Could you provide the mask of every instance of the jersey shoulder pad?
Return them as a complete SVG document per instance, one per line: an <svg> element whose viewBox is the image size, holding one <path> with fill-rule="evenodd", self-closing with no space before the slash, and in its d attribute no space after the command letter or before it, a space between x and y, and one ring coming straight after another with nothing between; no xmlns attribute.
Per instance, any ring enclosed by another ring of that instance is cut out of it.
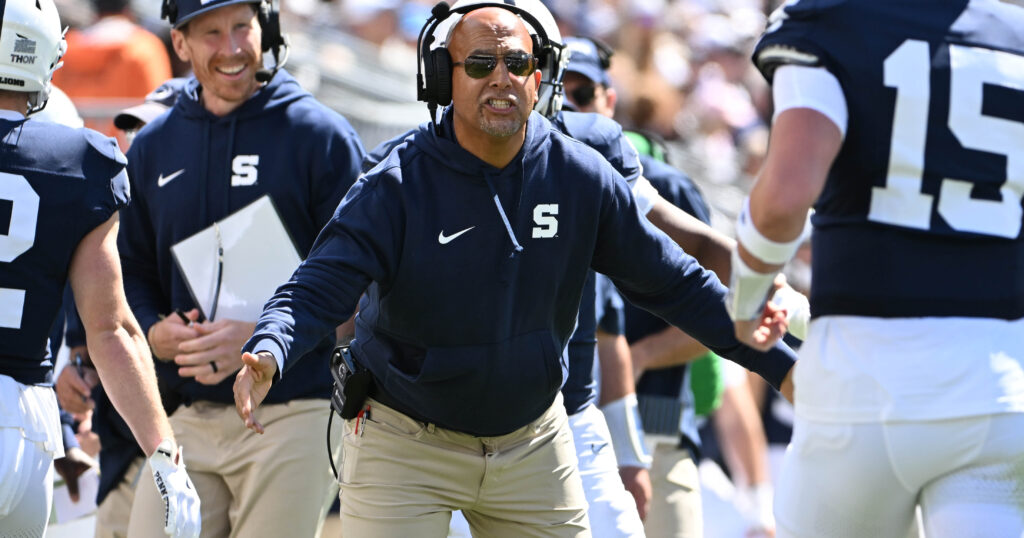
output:
<svg viewBox="0 0 1024 538"><path fill-rule="evenodd" d="M843 31L845 27L839 24L841 18L836 15L846 5L848 0L790 0L779 7L769 17L767 29L756 46L753 55L754 63L766 79L771 81L774 72L780 65L820 66L826 63L827 52L817 36Z"/></svg>
<svg viewBox="0 0 1024 538"><path fill-rule="evenodd" d="M103 198L111 201L116 208L122 207L127 204L130 199L130 188L126 169L127 161L126 157L121 151L116 140L91 129L84 128L80 130L89 146L89 151L84 161L83 172L90 181L102 182L103 187L100 192L105 192Z"/></svg>
<svg viewBox="0 0 1024 538"><path fill-rule="evenodd" d="M127 160L125 156L121 151L116 140L91 129L82 128L86 140L91 147L101 157L109 161L113 164L119 165L123 167L127 164Z"/></svg>

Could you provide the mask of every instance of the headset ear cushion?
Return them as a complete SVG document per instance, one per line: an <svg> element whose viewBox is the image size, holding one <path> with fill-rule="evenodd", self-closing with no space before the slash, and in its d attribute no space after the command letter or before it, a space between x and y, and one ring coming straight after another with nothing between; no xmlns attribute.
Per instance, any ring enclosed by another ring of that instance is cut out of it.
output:
<svg viewBox="0 0 1024 538"><path fill-rule="evenodd" d="M544 41L538 36L534 34L531 37L533 50L533 54L537 59L539 65L543 65L546 61L547 49L544 45Z"/></svg>
<svg viewBox="0 0 1024 538"><path fill-rule="evenodd" d="M443 47L439 47L430 51L427 62L430 67L426 77L427 91L428 96L434 97L434 101L440 106L448 106L452 100L452 60L448 49ZM430 76L432 71L433 77Z"/></svg>
<svg viewBox="0 0 1024 538"><path fill-rule="evenodd" d="M283 39L281 35L279 13L273 9L271 2L266 1L261 3L258 12L258 19L261 29L261 47L262 51L269 51L283 45Z"/></svg>

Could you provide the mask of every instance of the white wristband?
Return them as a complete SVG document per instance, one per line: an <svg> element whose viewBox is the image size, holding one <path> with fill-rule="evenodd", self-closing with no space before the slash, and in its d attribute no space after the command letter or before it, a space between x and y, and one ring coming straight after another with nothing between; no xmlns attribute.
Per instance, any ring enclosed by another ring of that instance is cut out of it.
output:
<svg viewBox="0 0 1024 538"><path fill-rule="evenodd" d="M747 522L749 530L763 530L775 529L775 521L773 513L773 489L771 483L766 482L753 486L746 486L737 488L737 507Z"/></svg>
<svg viewBox="0 0 1024 538"><path fill-rule="evenodd" d="M772 303L786 310L787 314L788 332L801 340L805 340L808 326L810 319L810 306L807 297L788 286L784 286L775 292L772 298Z"/></svg>
<svg viewBox="0 0 1024 538"><path fill-rule="evenodd" d="M735 321L748 321L758 318L762 313L777 273L760 273L747 266L739 255L738 250L734 247L731 257L731 273L730 284L726 298L726 306L730 316Z"/></svg>
<svg viewBox="0 0 1024 538"><path fill-rule="evenodd" d="M736 232L738 240L749 253L768 264L781 265L789 261L796 253L802 243L804 236L803 232L794 240L783 243L777 242L766 237L758 231L752 220L749 207L750 201L748 196L744 201L743 207L738 217Z"/></svg>
<svg viewBox="0 0 1024 538"><path fill-rule="evenodd" d="M639 413L636 394L629 394L600 407L607 422L617 460L620 467L640 467L649 469L653 458L646 452L643 428Z"/></svg>
<svg viewBox="0 0 1024 538"><path fill-rule="evenodd" d="M631 190L637 203L640 214L646 216L651 210L660 196L658 192L652 184L642 175L632 182Z"/></svg>

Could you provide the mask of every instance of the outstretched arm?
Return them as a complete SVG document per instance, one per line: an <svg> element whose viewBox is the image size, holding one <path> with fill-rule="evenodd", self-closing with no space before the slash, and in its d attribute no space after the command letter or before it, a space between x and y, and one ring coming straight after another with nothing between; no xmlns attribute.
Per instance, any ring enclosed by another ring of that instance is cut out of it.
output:
<svg viewBox="0 0 1024 538"><path fill-rule="evenodd" d="M116 409L125 419L145 453L152 454L162 439L174 437L161 404L149 347L127 303L123 289L120 264L117 252L118 215L116 214L84 237L75 251L70 268L70 280L87 338L90 356Z"/></svg>
<svg viewBox="0 0 1024 538"><path fill-rule="evenodd" d="M776 274L796 250L805 226L808 211L823 189L829 169L842 143L842 132L825 114L806 108L793 108L781 113L773 126L769 153L763 170L751 191L748 209L743 209L738 226L740 238L733 261L735 266L731 287L731 312L734 318L737 338L750 346L763 349L773 344L782 334L766 329L765 321L774 313L772 304L763 305L764 311L751 312L755 302L764 300Z"/></svg>
<svg viewBox="0 0 1024 538"><path fill-rule="evenodd" d="M200 529L200 501L185 469L184 461L161 403L149 347L125 297L117 247L118 217L117 213L85 236L79 244L71 260L70 279L87 338L89 353L110 398L115 407L128 424L141 447L149 457L150 466L165 506L164 531L171 536L198 537Z"/></svg>

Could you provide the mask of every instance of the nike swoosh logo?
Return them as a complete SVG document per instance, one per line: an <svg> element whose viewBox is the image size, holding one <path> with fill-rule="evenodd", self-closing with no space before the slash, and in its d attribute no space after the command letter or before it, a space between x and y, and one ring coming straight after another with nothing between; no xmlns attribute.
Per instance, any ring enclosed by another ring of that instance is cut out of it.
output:
<svg viewBox="0 0 1024 538"><path fill-rule="evenodd" d="M158 177L157 186L162 187L183 173L184 173L185 169L181 169L167 176L165 176L162 174Z"/></svg>
<svg viewBox="0 0 1024 538"><path fill-rule="evenodd" d="M606 443L594 444L592 442L591 446L592 452L595 454L599 454L602 450L608 446L608 442L604 442Z"/></svg>
<svg viewBox="0 0 1024 538"><path fill-rule="evenodd" d="M438 241L442 246L449 243L460 236L476 227L472 226L461 231L455 233L449 236L445 236L443 230L439 234Z"/></svg>

